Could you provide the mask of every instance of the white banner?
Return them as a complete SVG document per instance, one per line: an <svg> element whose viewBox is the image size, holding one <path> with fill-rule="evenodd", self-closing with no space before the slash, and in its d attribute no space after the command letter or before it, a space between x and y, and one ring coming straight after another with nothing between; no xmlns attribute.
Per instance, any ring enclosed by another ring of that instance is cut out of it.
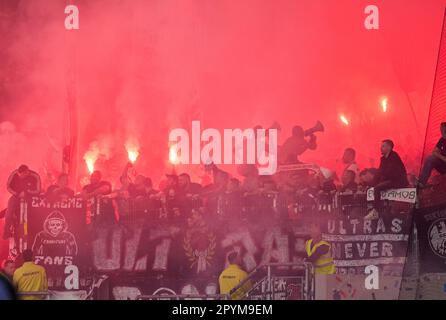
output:
<svg viewBox="0 0 446 320"><path fill-rule="evenodd" d="M87 292L84 290L80 290L74 291L51 291L50 301L51 300L85 300L87 296Z"/></svg>
<svg viewBox="0 0 446 320"><path fill-rule="evenodd" d="M284 172L293 171L306 170L319 171L320 169L317 165L313 164L308 164L300 163L300 164L280 165L279 164L277 172Z"/></svg>
<svg viewBox="0 0 446 320"><path fill-rule="evenodd" d="M381 200L389 200L410 203L415 203L417 195L416 188L403 188L399 189L392 189L386 190L381 192ZM367 190L367 201L373 201L374 199L374 188L371 188Z"/></svg>

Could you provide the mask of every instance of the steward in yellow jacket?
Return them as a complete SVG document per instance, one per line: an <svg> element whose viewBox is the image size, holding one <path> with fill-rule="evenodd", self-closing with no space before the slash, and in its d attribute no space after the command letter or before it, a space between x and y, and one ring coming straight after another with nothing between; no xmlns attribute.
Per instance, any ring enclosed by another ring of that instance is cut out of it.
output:
<svg viewBox="0 0 446 320"><path fill-rule="evenodd" d="M323 240L320 240L314 243L313 239L309 239L306 243L306 251L308 258L306 260L312 262L315 269L315 274L335 274L336 270L334 262L331 256L331 245L327 242Z"/></svg>
<svg viewBox="0 0 446 320"><path fill-rule="evenodd" d="M24 264L14 272L13 279L13 283L19 294L25 292L46 292L48 289L48 285L46 273L45 269L41 266L37 265L33 262L33 256L31 250L25 250L23 253ZM43 295L23 295L18 298L24 300L42 300L47 298Z"/></svg>
<svg viewBox="0 0 446 320"><path fill-rule="evenodd" d="M311 225L311 239L307 240L305 247L308 258L306 260L312 263L314 267L316 275L324 275L335 274L336 268L333 259L331 255L331 245L326 241L322 240L320 227L318 222Z"/></svg>
<svg viewBox="0 0 446 320"><path fill-rule="evenodd" d="M228 294L243 281L247 278L248 275L239 265L238 253L234 252L229 254L228 258L229 266L221 273L219 278L220 294ZM251 289L252 283L248 280L245 284L233 293L231 295L231 300L239 300L245 298L246 293Z"/></svg>

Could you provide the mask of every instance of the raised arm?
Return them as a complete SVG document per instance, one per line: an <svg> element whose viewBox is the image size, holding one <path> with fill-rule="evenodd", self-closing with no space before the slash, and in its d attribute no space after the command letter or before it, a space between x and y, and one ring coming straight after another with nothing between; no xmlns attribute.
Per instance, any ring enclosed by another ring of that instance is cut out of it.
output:
<svg viewBox="0 0 446 320"><path fill-rule="evenodd" d="M446 163L446 157L442 155L440 149L437 147L435 147L432 153L432 155L438 158L444 162Z"/></svg>
<svg viewBox="0 0 446 320"><path fill-rule="evenodd" d="M33 172L32 171L31 175L35 180L36 181L35 188L30 190L27 190L28 193L32 195L39 195L41 191L41 181L40 177L37 173Z"/></svg>
<svg viewBox="0 0 446 320"><path fill-rule="evenodd" d="M317 139L316 135L312 134L310 137L309 142L308 140L307 148L311 150L315 150L317 147Z"/></svg>
<svg viewBox="0 0 446 320"><path fill-rule="evenodd" d="M10 174L10 175L7 182L7 189L12 195L17 196L18 196L18 194L14 189L13 191L12 184L13 180L17 173L17 169Z"/></svg>

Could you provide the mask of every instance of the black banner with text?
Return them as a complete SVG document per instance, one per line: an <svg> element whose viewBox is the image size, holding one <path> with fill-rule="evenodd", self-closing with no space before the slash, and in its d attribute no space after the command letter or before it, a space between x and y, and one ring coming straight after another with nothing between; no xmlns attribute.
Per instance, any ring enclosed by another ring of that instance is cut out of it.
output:
<svg viewBox="0 0 446 320"><path fill-rule="evenodd" d="M77 197L70 198L56 202L47 201L44 197L33 197L27 201L28 234L28 246L33 250L36 263L44 266L46 270L50 288L77 289L76 281L70 282L70 275L77 278L80 271L87 267L88 263L85 259L86 255L86 236L84 203L82 199ZM69 285L73 282L73 286Z"/></svg>
<svg viewBox="0 0 446 320"><path fill-rule="evenodd" d="M164 219L157 220L141 218L104 223L96 219L88 228L85 224L85 210L83 201L79 198L71 198L61 202L49 203L44 198L34 197L28 203L29 246L33 249L37 263L44 265L47 270L51 288L74 289L67 280L71 274L79 273L79 283L88 283L84 278L94 275L109 275L111 286L110 291L115 298L134 297L140 294L176 293L203 294L218 294L218 276L225 267L227 254L234 250L240 253L245 271L251 271L261 263L281 263L300 262L306 257L305 242L310 236L308 219L289 221L285 224L280 222L255 224L241 222L237 225L229 225L222 221L211 221L200 215L192 216L181 223ZM411 220L409 214L385 215L376 220L348 219L344 216L327 215L324 219L319 219L323 238L331 243L338 274L364 274L365 266L376 265L387 275L400 276L405 261ZM294 284L278 284L277 289L283 297L288 296ZM290 269L290 276L296 275Z"/></svg>

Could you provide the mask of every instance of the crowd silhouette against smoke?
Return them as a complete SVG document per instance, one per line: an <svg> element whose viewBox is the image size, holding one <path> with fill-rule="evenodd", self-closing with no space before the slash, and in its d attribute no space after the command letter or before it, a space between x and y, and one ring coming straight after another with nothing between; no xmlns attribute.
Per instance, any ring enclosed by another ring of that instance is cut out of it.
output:
<svg viewBox="0 0 446 320"><path fill-rule="evenodd" d="M383 139L392 139L409 173L418 174L442 22L444 0L379 2L383 14L380 33L367 32L363 26L365 1L348 2L343 0L265 1L259 7L256 1L202 3L198 1L75 1L80 11L80 30L71 31L64 29L64 1L0 1L0 166L0 185L6 185L10 173L24 163L41 176L42 190L46 190L66 168L62 165L64 148L71 147L69 186L76 193L82 191L92 170L101 170L104 180L111 182L109 197L136 197L149 194L154 202L170 196L200 201L217 191L207 190L206 185L215 187L226 195L234 190L245 198L257 193L286 195L289 190L312 188L329 194L331 190L355 187L349 174L344 175L343 151L348 147L354 148L359 169L379 167L380 144ZM283 145L296 124L308 130L320 119L326 130L317 134L317 148L305 152L299 160L330 169L333 184L326 182L328 176L310 174L311 178L287 177L287 181L273 181L256 175L251 168L226 165L208 169L194 165L173 165L169 159L168 132L175 128L189 129L192 120L199 120L205 128L269 128L276 121L280 124L279 145ZM166 184L174 183L177 178L164 176L176 172L179 182L184 183L186 172L194 183L194 193L179 189L171 195ZM129 182L122 173L131 151L136 160L129 170L135 176ZM0 195L0 207L6 208L9 195L5 190ZM193 196L198 189L207 194L197 198ZM301 186L293 186L293 178L299 179ZM164 193L156 195L153 189ZM298 196L307 197L306 191Z"/></svg>

